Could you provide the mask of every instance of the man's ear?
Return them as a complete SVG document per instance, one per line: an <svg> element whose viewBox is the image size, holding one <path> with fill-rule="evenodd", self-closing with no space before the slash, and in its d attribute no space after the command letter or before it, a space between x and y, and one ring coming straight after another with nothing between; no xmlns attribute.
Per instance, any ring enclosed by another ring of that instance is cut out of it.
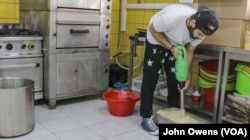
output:
<svg viewBox="0 0 250 140"><path fill-rule="evenodd" d="M196 22L195 18L194 20L193 18L191 21L190 19L190 26L193 28L195 28Z"/></svg>

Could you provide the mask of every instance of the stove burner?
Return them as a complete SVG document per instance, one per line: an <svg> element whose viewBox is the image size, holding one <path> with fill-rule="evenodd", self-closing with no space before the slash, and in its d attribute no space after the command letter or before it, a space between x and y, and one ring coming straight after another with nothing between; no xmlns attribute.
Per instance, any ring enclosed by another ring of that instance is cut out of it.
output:
<svg viewBox="0 0 250 140"><path fill-rule="evenodd" d="M36 31L31 30L19 29L0 29L0 36L41 36L40 33L39 33Z"/></svg>

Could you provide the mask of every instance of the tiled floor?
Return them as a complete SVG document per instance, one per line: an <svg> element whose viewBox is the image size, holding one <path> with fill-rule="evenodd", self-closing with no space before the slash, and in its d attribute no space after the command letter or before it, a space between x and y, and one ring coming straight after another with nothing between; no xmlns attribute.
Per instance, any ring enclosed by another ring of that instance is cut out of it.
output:
<svg viewBox="0 0 250 140"><path fill-rule="evenodd" d="M49 110L47 105L43 103L35 104L35 126L34 130L27 134L22 136L10 138L0 138L0 140L65 140L125 140L158 140L158 136L152 136L143 131L140 126L141 119L139 115L139 105L140 101L137 102L134 111L132 115L127 117L121 117L113 116L109 113L106 101L101 99L100 96L91 96L87 97L58 101L57 104L56 109ZM162 104L154 104L154 110L156 110L163 107Z"/></svg>

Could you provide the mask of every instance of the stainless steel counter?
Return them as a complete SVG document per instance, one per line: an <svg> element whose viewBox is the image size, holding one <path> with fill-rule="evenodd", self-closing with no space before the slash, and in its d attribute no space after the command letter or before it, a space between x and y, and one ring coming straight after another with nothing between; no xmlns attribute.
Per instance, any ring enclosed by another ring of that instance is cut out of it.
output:
<svg viewBox="0 0 250 140"><path fill-rule="evenodd" d="M225 97L226 86L229 69L230 60L241 61L250 63L250 59L249 58L250 54L250 50L242 49L244 48L229 47L213 45L205 44L203 44L199 47L200 51L215 50L213 51L223 52L223 58L221 58L221 59L223 63L218 65L220 65L224 68L222 68L223 72L222 79L222 86L218 85L217 83L217 87L221 86L220 87L221 87L221 89L220 93L218 93L219 97L219 103L217 100L218 106L218 114L216 123L222 123L226 122L231 123L242 123L240 122L226 118L223 116L223 112ZM218 97L217 98L218 100Z"/></svg>
<svg viewBox="0 0 250 140"><path fill-rule="evenodd" d="M227 76L228 78L229 64L230 60L242 61L246 62L250 62L249 56L250 54L250 50L247 50L242 48L226 47L224 51L225 51L225 56L223 77L221 92L221 96L220 100L218 116L218 123L223 123L223 121L229 122L232 123L240 123L242 122L233 121L235 120L228 119L223 116L223 112L225 97L226 82Z"/></svg>
<svg viewBox="0 0 250 140"><path fill-rule="evenodd" d="M220 88L222 71L223 63L223 57L225 49L225 47L221 46L213 46L206 44L200 44L197 48L194 53L194 58L197 58L205 60L208 59L217 59L219 60L218 63L217 78L215 92L215 96L214 103L213 105L207 104L204 102L204 98L200 103L193 103L190 97L188 96L186 96L185 101L185 108L190 109L203 114L206 115L211 116L212 118L211 122L214 123L218 122L217 121L218 110L220 94Z"/></svg>

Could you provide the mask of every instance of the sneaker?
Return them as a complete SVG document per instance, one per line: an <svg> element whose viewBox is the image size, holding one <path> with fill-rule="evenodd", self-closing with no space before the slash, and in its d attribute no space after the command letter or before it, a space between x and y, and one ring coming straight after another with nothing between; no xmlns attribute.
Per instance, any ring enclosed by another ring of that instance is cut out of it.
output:
<svg viewBox="0 0 250 140"><path fill-rule="evenodd" d="M153 120L153 116L149 117L151 118L143 118L141 123L141 127L147 132L152 135L159 135L159 130L157 126L156 125Z"/></svg>

